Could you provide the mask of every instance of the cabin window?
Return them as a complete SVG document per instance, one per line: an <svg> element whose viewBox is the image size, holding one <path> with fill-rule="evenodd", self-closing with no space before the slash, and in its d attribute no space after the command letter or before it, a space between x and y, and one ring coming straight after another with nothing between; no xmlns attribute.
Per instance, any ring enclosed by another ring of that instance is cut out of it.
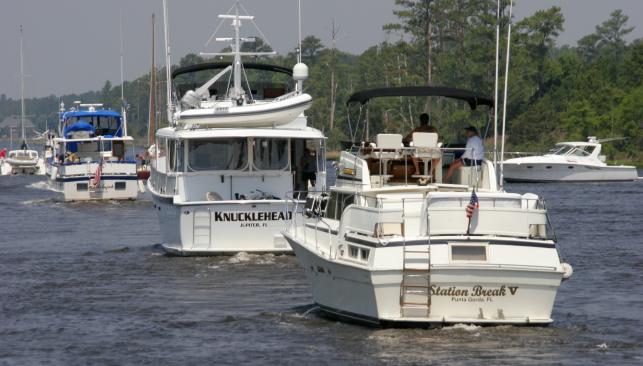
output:
<svg viewBox="0 0 643 366"><path fill-rule="evenodd" d="M179 172L183 171L183 163L184 159L183 148L183 144L181 141L173 140L167 140L167 151L168 157L167 161L168 171L173 172Z"/></svg>
<svg viewBox="0 0 643 366"><path fill-rule="evenodd" d="M486 246L484 245L451 245L451 261L486 261L487 257Z"/></svg>
<svg viewBox="0 0 643 366"><path fill-rule="evenodd" d="M360 259L363 261L368 261L369 256L370 254L370 250L368 249L361 248L360 251Z"/></svg>
<svg viewBox="0 0 643 366"><path fill-rule="evenodd" d="M88 189L88 184L86 183L77 183L76 185L77 191L87 191Z"/></svg>
<svg viewBox="0 0 643 366"><path fill-rule="evenodd" d="M256 138L254 141L254 152L253 157L254 167L259 170L283 170L288 168L288 139L278 139Z"/></svg>
<svg viewBox="0 0 643 366"><path fill-rule="evenodd" d="M348 246L349 250L349 255L352 259L353 258L357 259L359 254L359 248L355 246L350 245Z"/></svg>
<svg viewBox="0 0 643 366"><path fill-rule="evenodd" d="M340 220L343 212L346 207L354 203L354 194L346 194L342 193L332 192L328 203L325 217L337 220Z"/></svg>
<svg viewBox="0 0 643 366"><path fill-rule="evenodd" d="M224 139L192 140L189 142L188 153L188 165L191 171L222 170L241 170L245 168L248 162L247 145L247 139Z"/></svg>
<svg viewBox="0 0 643 366"><path fill-rule="evenodd" d="M125 190L126 188L126 182L115 182L115 190Z"/></svg>

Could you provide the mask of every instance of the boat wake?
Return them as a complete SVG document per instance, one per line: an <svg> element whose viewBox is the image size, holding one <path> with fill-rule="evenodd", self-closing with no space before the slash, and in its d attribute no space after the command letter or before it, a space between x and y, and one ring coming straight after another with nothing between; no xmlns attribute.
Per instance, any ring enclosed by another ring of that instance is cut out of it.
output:
<svg viewBox="0 0 643 366"><path fill-rule="evenodd" d="M46 181L39 181L27 185L26 187L29 188L34 189L47 190L54 191Z"/></svg>
<svg viewBox="0 0 643 366"><path fill-rule="evenodd" d="M275 254L249 254L246 252L240 252L229 258L226 262L230 264L238 264L243 263L264 265L268 265L275 264Z"/></svg>

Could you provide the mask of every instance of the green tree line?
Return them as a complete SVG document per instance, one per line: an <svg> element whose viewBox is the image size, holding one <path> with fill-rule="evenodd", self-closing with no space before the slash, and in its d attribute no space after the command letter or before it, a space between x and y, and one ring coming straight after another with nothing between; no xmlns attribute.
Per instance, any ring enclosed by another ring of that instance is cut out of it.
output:
<svg viewBox="0 0 643 366"><path fill-rule="evenodd" d="M633 29L623 11L615 10L591 33L582 38L573 46L559 46L556 41L566 24L560 7L550 7L518 21L513 19L507 119L507 142L509 151L544 151L560 140L584 140L589 136L626 138L606 145L604 149L612 159L643 163L643 38L627 42L626 37ZM356 54L336 49L334 40L326 46L317 36L307 36L302 43L302 59L310 68L310 77L304 87L314 98L314 104L307 113L311 125L325 131L331 148L339 148L341 141L365 138L364 113L359 130L355 132L359 108L345 106L349 95L358 90L385 86L440 85L474 90L492 96L494 92L496 0L394 0L391 8L398 21L383 25L387 40ZM369 136L382 132L404 133L417 124L419 113L427 112L445 141L456 142L462 138L461 129L472 122L490 137L494 132L487 127L493 116L485 110L470 111L467 105L438 98L386 98L369 103ZM39 128L56 123L59 99L69 104L74 100L103 103L115 109L120 109L120 86L114 86L108 81L101 90L79 94L27 99L28 112ZM150 73L124 84L128 110L130 134L144 137L147 128ZM297 48L293 52L269 58L261 57L257 61L292 67L297 61ZM508 6L506 2L501 7L501 87L503 76ZM0 118L19 112L19 101L4 96L0 97ZM247 50L267 51L271 49L258 37L255 43L244 44ZM188 54L175 67L206 61L198 55ZM332 24L330 39L335 40L342 27ZM157 80L163 80L164 71L159 69Z"/></svg>

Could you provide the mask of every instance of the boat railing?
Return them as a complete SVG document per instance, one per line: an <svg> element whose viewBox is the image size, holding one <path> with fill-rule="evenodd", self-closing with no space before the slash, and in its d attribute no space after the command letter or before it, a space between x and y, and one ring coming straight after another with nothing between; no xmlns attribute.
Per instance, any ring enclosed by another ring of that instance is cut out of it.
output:
<svg viewBox="0 0 643 366"><path fill-rule="evenodd" d="M475 209L471 221L467 218L466 209L470 201L470 194L465 192L431 192L426 195L420 193L420 197L375 197L357 192L353 193L343 193L342 202L332 200L316 191L307 200L303 208L300 200L293 203L294 209L292 218L285 229L290 233L303 236L305 240L313 240L317 251L337 255L338 248L333 247L332 237L347 238L374 246L384 246L391 241L423 240L433 236L490 236L540 240L556 240L543 200L535 195L502 194L498 195L478 193L479 207ZM336 204L335 209L327 207Z"/></svg>
<svg viewBox="0 0 643 366"><path fill-rule="evenodd" d="M364 177L374 188L394 185L425 185L429 183L446 183L443 179L443 170L470 149L464 148L434 147L399 147L391 149L374 146L353 146L341 155L339 170L340 178L350 180L342 184L356 186L365 184ZM464 166L457 170L452 180L457 184L486 189L495 189L494 172L489 170L484 163L477 165L474 160L474 166ZM404 165L398 169L400 161ZM410 167L414 167L412 175L410 171ZM416 169L420 169L419 173Z"/></svg>
<svg viewBox="0 0 643 366"><path fill-rule="evenodd" d="M162 195L175 195L177 192L177 177L173 174L169 174L161 172L155 169L151 169L149 179L154 191Z"/></svg>

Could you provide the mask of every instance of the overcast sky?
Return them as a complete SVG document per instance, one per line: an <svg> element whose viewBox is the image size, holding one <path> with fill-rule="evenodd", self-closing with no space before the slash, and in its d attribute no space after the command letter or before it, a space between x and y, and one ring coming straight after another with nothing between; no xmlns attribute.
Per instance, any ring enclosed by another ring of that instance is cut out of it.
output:
<svg viewBox="0 0 643 366"><path fill-rule="evenodd" d="M162 45L162 17L161 0L0 0L0 92L12 98L19 95L18 46L19 24L24 26L25 73L30 75L25 81L25 96L42 96L101 89L106 79L119 84L119 14L122 10L125 64L125 80L132 79L149 71L150 65L151 29L151 13L156 12L158 45ZM357 53L385 39L382 24L396 20L392 14L394 0L302 0L303 35L314 34L328 44L332 20L341 28L337 46L343 50ZM606 19L611 11L620 8L630 17L629 25L637 27L628 39L643 37L643 0L521 0L514 10L518 20L538 10L561 5L566 20L565 29L559 39L559 44L574 44L582 36L593 32L595 26ZM218 23L217 15L229 9L234 0L169 0L171 43L174 63L187 53L203 51L204 44ZM244 0L243 4L256 19L257 24L277 51L283 53L293 49L297 42L297 0ZM230 35L227 24L219 31L218 36ZM244 30L256 35L253 26L246 24ZM162 63L162 50L158 47L157 63ZM210 52L219 49L222 45L210 46Z"/></svg>

